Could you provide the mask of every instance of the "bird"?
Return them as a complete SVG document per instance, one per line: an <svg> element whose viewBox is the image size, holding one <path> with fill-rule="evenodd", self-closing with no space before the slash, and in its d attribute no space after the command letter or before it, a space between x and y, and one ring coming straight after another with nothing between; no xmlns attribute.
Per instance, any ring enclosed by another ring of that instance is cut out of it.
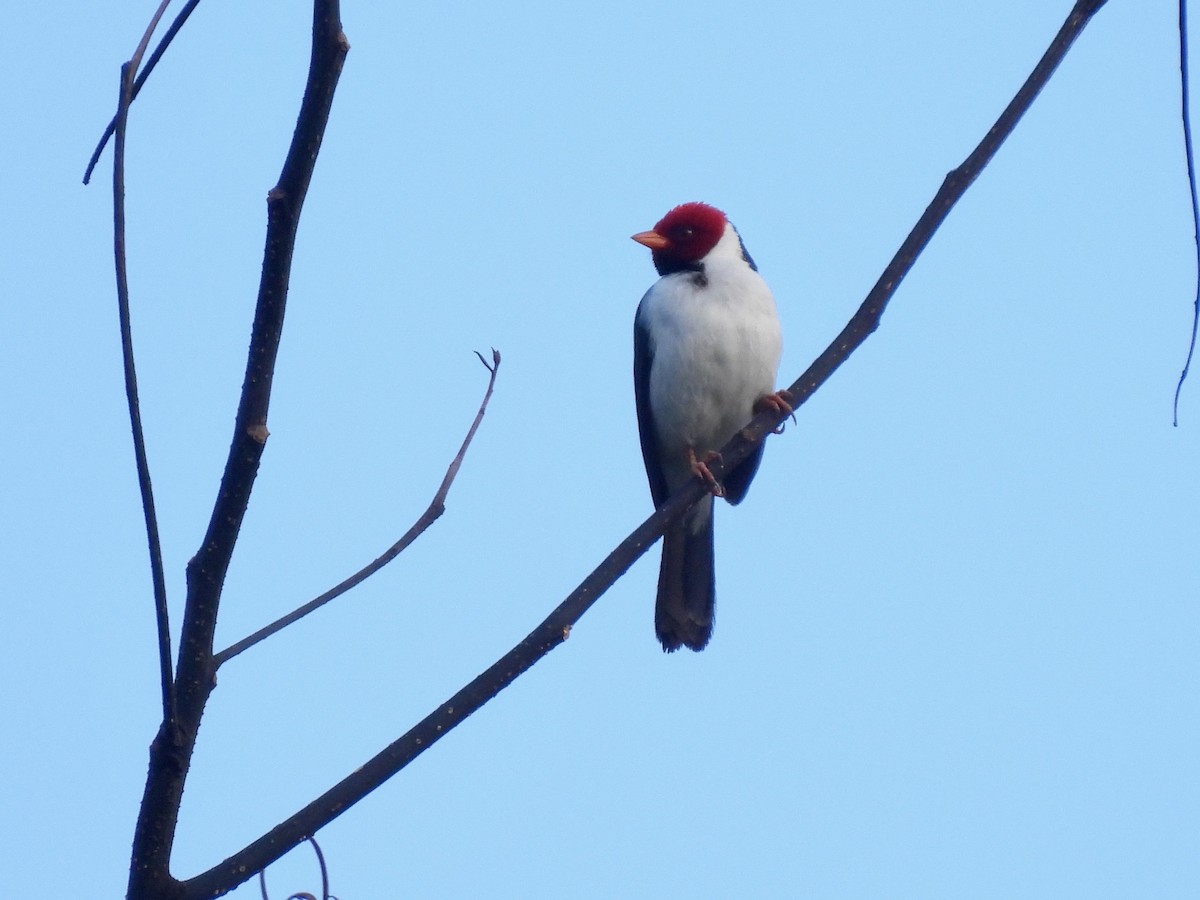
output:
<svg viewBox="0 0 1200 900"><path fill-rule="evenodd" d="M733 505L743 500L762 459L762 443L718 483L706 465L719 457L718 450L762 408L791 414L790 393L774 389L783 342L775 301L738 232L722 211L706 203L688 202L671 209L652 229L631 236L650 250L659 278L639 301L634 324L634 386L639 436L652 499L656 509L691 478L700 477L711 491L664 532L655 614L655 631L665 653L685 647L698 652L707 645L713 633L715 602L713 496L722 496Z"/></svg>

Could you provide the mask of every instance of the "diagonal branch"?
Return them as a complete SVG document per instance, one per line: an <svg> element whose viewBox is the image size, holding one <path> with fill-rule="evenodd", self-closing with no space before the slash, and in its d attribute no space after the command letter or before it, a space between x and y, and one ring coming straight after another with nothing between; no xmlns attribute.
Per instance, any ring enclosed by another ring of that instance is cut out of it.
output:
<svg viewBox="0 0 1200 900"><path fill-rule="evenodd" d="M115 138L113 176L114 230L114 252L125 387L135 453L135 460L149 549L156 619L164 724L175 722L175 694L172 673L172 657L164 567L150 472L142 425L132 337L126 248L124 168L127 118L133 93L132 74L137 68L153 33L170 0L162 0L131 59L121 67L118 109L113 121Z"/></svg>
<svg viewBox="0 0 1200 900"><path fill-rule="evenodd" d="M1107 0L1078 0L1061 28L1027 79L982 140L961 165L947 174L939 190L848 324L823 353L790 387L795 406L802 404L878 326L883 312L901 282L954 206L1003 144L1049 80L1082 30ZM751 446L747 443L737 454L725 460L726 470L748 455ZM758 416L755 425L775 425L782 421L782 416Z"/></svg>
<svg viewBox="0 0 1200 900"><path fill-rule="evenodd" d="M214 658L214 666L219 668L222 664L355 587L396 558L439 518L445 512L445 501L451 486L456 477L471 443L482 421L494 389L500 363L500 353L493 348L491 365L476 353L490 373L489 382L483 399L468 432L427 509L399 540L379 557L334 587L288 614L216 654Z"/></svg>
<svg viewBox="0 0 1200 900"><path fill-rule="evenodd" d="M203 897L237 885L329 823L390 778L491 699L567 638L572 627L601 595L660 537L668 523L678 518L707 492L699 479L689 482L622 542L540 625L484 672L393 743L311 803L226 860L185 883L188 897ZM1038 65L979 145L958 169L953 170L847 326L791 387L796 407L804 403L878 326L885 306L951 209L1010 134L1091 18L1106 0L1079 0ZM786 417L781 415L764 411L720 451L723 465L712 470L717 477L737 464Z"/></svg>
<svg viewBox="0 0 1200 900"><path fill-rule="evenodd" d="M166 31L134 82L129 99L130 104L136 98L149 75L153 70L176 35L201 0L189 0ZM117 121L115 116L107 127L93 152L85 171L82 182L87 185L101 154L109 139L115 132ZM155 20L155 25L168 4L164 1ZM145 48L145 44L137 55L138 64ZM139 65L135 64L131 66L131 71L137 71ZM148 45L149 34L154 30L152 27L145 38Z"/></svg>

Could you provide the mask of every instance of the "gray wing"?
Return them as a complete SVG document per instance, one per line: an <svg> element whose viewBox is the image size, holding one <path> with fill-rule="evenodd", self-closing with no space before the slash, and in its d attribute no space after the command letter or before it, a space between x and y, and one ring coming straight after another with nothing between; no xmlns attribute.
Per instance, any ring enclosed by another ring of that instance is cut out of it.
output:
<svg viewBox="0 0 1200 900"><path fill-rule="evenodd" d="M649 398L650 373L653 363L653 350L650 335L642 320L640 304L634 322L634 388L640 439L646 471L655 508L660 506L669 496L666 480L660 464L661 453L658 447L655 424Z"/></svg>
<svg viewBox="0 0 1200 900"><path fill-rule="evenodd" d="M736 505L743 500L756 473L762 458L765 447L765 441L759 443L746 459L726 475L722 482L725 492L725 499L731 504Z"/></svg>

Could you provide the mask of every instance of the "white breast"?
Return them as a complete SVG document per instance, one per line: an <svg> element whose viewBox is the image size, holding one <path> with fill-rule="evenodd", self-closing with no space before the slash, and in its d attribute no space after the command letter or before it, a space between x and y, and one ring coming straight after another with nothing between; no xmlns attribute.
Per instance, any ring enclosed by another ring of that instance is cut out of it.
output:
<svg viewBox="0 0 1200 900"><path fill-rule="evenodd" d="M704 259L704 273L681 272L663 277L644 298L639 314L648 332L653 358L649 379L649 398L669 486L673 489L691 474L685 461L689 446L700 455L719 448L752 418L755 400L773 391L783 343L774 300L765 282L744 260L739 239L730 225L719 243Z"/></svg>

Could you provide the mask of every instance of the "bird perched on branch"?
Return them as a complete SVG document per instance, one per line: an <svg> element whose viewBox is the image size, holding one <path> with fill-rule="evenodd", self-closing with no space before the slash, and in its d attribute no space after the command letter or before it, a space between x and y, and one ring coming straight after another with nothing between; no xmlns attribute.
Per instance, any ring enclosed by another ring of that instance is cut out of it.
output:
<svg viewBox="0 0 1200 900"><path fill-rule="evenodd" d="M712 636L715 603L713 496L721 496L734 505L744 498L761 460L763 444L718 483L708 468L720 448L762 408L790 413L789 394L774 388L783 343L773 296L733 226L719 209L697 201L673 208L651 229L632 238L650 249L660 278L642 298L634 321L634 383L641 445L653 500L657 508L689 479L698 476L708 484L711 492L665 530L655 615L656 634L667 653L685 646L702 651Z"/></svg>

